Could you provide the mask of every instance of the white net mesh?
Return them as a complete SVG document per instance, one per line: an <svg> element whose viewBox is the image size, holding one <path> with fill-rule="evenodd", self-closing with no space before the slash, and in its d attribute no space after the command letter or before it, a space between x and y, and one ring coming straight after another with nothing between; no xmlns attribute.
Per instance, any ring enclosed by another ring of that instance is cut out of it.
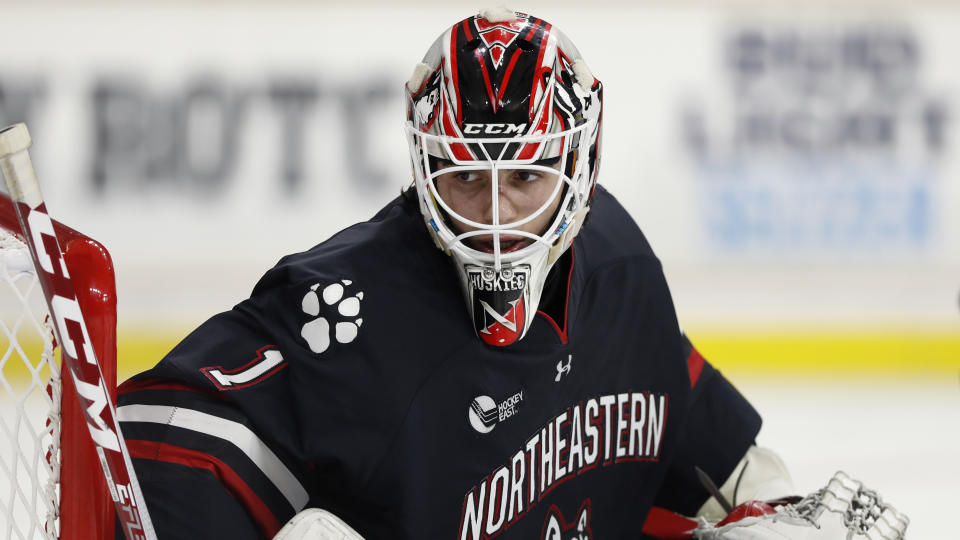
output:
<svg viewBox="0 0 960 540"><path fill-rule="evenodd" d="M60 415L59 403L61 394L59 361L54 357L54 341L43 293L33 268L27 246L0 227L0 358L0 538L14 540L57 538L59 534L58 516Z"/></svg>

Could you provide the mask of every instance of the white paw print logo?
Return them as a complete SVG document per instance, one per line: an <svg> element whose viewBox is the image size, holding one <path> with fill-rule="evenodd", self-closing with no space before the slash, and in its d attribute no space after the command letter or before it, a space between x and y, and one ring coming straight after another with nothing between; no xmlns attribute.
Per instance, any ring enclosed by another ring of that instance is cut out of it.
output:
<svg viewBox="0 0 960 540"><path fill-rule="evenodd" d="M352 342L357 336L363 319L358 318L363 292L358 292L351 296L345 296L346 288L353 283L349 280L341 280L341 282L328 285L318 294L319 283L312 285L302 300L302 309L304 313L316 318L304 324L301 330L301 335L305 340L312 351L318 354L322 353L328 349L331 343L331 337L339 343L344 344ZM335 306L335 310L338 315L346 319L336 322L331 336L331 324L327 319L332 313L320 317L321 305L321 297L323 303L331 307Z"/></svg>

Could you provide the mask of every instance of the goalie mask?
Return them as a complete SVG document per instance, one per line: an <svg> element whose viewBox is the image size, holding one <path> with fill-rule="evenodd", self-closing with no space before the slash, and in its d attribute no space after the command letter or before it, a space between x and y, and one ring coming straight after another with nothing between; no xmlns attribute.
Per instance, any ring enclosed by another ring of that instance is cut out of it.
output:
<svg viewBox="0 0 960 540"><path fill-rule="evenodd" d="M496 346L510 345L525 335L536 313L549 269L572 243L586 216L596 179L599 157L602 89L568 38L544 20L500 7L463 20L444 32L434 43L406 85L408 119L406 129L419 205L428 229L438 246L452 257L476 331L486 343Z"/></svg>

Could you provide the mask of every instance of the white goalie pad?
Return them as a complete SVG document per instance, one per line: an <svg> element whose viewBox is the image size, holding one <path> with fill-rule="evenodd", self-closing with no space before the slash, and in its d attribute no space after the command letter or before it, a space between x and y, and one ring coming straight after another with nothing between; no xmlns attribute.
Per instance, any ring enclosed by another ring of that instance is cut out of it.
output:
<svg viewBox="0 0 960 540"><path fill-rule="evenodd" d="M841 472L837 472L825 487L807 496L797 503L777 507L775 513L754 517L750 517L718 527L706 520L702 520L700 525L694 532L694 538L709 540L781 540L785 539L806 540L902 540L909 521L907 517L882 500L878 494Z"/></svg>
<svg viewBox="0 0 960 540"><path fill-rule="evenodd" d="M338 517L328 511L317 508L307 508L296 515L275 535L273 540L363 540L363 537Z"/></svg>

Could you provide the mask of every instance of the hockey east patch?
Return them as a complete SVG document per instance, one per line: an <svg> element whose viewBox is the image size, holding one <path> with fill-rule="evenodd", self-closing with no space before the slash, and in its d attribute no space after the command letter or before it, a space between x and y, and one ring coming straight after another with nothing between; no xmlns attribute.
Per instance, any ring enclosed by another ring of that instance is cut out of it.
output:
<svg viewBox="0 0 960 540"><path fill-rule="evenodd" d="M498 402L486 395L479 395L472 401L468 409L468 419L472 427L479 433L488 433L494 429L496 425L518 414L520 406L524 398L523 389Z"/></svg>

